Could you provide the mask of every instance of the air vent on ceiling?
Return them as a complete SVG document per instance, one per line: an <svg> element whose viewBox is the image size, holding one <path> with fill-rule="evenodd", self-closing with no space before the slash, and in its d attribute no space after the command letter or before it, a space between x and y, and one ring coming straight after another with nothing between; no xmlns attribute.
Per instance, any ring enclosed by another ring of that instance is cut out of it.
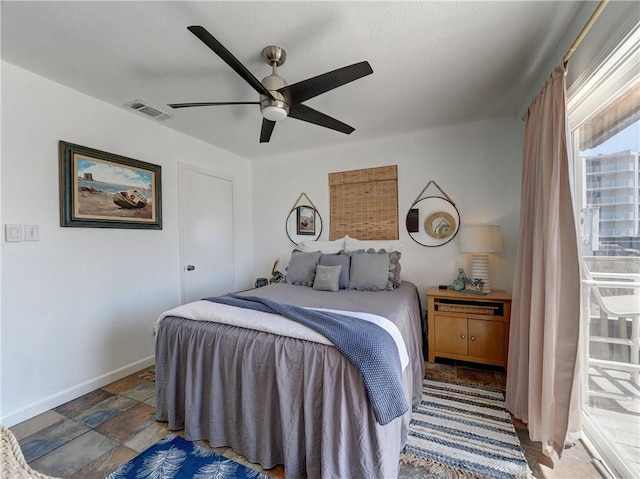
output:
<svg viewBox="0 0 640 479"><path fill-rule="evenodd" d="M141 100L134 100L124 105L127 107L137 111L150 117L157 120L164 120L172 117L170 115L151 106L147 103Z"/></svg>

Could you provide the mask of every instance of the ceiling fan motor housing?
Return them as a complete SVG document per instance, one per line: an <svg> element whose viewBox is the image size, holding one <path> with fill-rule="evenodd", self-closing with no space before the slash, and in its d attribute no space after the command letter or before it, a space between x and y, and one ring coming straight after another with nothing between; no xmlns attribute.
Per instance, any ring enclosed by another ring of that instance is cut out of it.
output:
<svg viewBox="0 0 640 479"><path fill-rule="evenodd" d="M285 98L278 90L288 85L287 82L275 73L262 79L261 83L267 88L274 98L270 98L265 95L260 94L260 107L263 117L272 121L277 121L286 118L289 112L289 106L287 103Z"/></svg>

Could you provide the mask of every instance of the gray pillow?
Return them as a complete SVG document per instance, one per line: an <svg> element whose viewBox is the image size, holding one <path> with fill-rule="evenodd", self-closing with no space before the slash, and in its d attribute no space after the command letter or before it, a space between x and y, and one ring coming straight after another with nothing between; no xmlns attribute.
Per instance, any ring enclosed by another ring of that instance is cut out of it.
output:
<svg viewBox="0 0 640 479"><path fill-rule="evenodd" d="M317 252L305 253L294 251L288 266L286 278L286 283L308 286L312 286L314 281L315 272L321 253Z"/></svg>
<svg viewBox="0 0 640 479"><path fill-rule="evenodd" d="M377 253L372 249L367 252L362 250L355 252L350 252L351 258L349 289L369 291L380 291L388 289L389 269L390 262L389 253L382 251Z"/></svg>
<svg viewBox="0 0 640 479"><path fill-rule="evenodd" d="M332 266L340 265L342 266L340 274L339 283L339 289L347 289L349 286L349 272L351 259L349 255L345 254L323 254L320 258L319 265Z"/></svg>
<svg viewBox="0 0 640 479"><path fill-rule="evenodd" d="M342 265L330 266L321 265L319 264L316 269L315 277L312 289L324 291L339 291L339 283L340 273L342 269Z"/></svg>

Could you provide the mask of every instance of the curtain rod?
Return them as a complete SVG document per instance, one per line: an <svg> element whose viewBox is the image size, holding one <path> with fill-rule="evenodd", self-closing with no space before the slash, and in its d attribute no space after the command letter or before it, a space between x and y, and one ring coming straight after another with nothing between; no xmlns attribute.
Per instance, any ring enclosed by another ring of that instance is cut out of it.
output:
<svg viewBox="0 0 640 479"><path fill-rule="evenodd" d="M601 0L599 4L594 11L589 19L583 27L576 38L563 58L563 64L566 69L569 60L578 48L582 41L598 18L606 6L609 2L609 0ZM521 118L522 122L526 120L528 116L528 110L524 112Z"/></svg>
<svg viewBox="0 0 640 479"><path fill-rule="evenodd" d="M577 49L582 41L589 31L599 16L610 0L601 0L599 4L589 19L580 32L567 52L563 58L563 62L565 67L573 54Z"/></svg>

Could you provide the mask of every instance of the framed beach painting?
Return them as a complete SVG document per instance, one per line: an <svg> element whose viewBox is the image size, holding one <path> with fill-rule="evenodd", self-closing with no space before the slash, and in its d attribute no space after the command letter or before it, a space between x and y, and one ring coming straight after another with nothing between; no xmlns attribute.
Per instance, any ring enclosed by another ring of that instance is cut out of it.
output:
<svg viewBox="0 0 640 479"><path fill-rule="evenodd" d="M306 206L298 206L297 209L297 231L296 231L298 235L315 235L315 217L316 211L314 208Z"/></svg>
<svg viewBox="0 0 640 479"><path fill-rule="evenodd" d="M59 141L59 148L61 227L86 227L152 229L162 229L161 196L161 166L62 141Z"/></svg>

